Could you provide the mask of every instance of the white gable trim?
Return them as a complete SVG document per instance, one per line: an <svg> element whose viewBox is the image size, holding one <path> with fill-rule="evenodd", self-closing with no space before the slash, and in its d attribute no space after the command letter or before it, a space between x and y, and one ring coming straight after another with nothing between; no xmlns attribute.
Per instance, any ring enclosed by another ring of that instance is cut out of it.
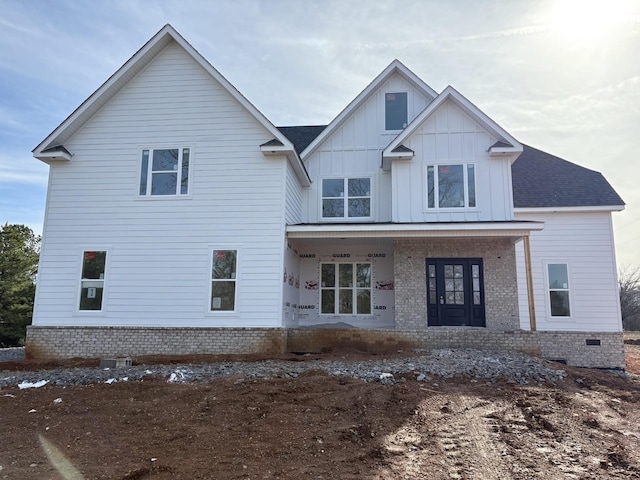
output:
<svg viewBox="0 0 640 480"><path fill-rule="evenodd" d="M500 156L502 159L506 155L512 156L512 163L516 159L523 150L523 146L512 136L450 85L445 90L418 115L385 149L382 155L382 167L386 170L390 169L390 161L399 156L393 151L398 147L418 129L428 117L432 115L446 100L450 100L478 123L503 142L512 146L491 147L490 152L492 157Z"/></svg>
<svg viewBox="0 0 640 480"><path fill-rule="evenodd" d="M193 47L168 23L139 50L68 117L32 151L34 157L44 161L50 160L47 155L43 155L43 151L55 145L62 145L88 120L134 77L138 73L153 60L155 56L173 41L179 45L266 129L277 140L282 143L288 158L293 164L300 163L296 171L302 183L311 182L305 171L292 143L250 102Z"/></svg>
<svg viewBox="0 0 640 480"><path fill-rule="evenodd" d="M303 160L308 157L347 120L349 116L361 106L376 90L381 85L390 77L395 73L399 74L406 80L418 89L423 91L425 95L433 98L437 97L438 93L418 77L398 60L396 59L388 66L331 122L305 149L301 154Z"/></svg>

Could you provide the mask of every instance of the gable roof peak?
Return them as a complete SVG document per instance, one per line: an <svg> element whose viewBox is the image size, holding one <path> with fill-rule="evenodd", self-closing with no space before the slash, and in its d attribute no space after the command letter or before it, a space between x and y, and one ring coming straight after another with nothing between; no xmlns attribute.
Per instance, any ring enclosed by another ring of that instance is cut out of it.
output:
<svg viewBox="0 0 640 480"><path fill-rule="evenodd" d="M503 142L499 145L495 144L489 149L491 156L502 156L507 155L511 157L511 162L515 161L517 157L523 150L523 146L515 138L489 117L453 87L449 85L393 140L384 150L382 157L382 165L383 169L390 169L390 163L384 159L393 158L393 152L400 145L418 129L424 122L429 117L444 103L448 100L450 100L467 115L498 138L498 142Z"/></svg>
<svg viewBox="0 0 640 480"><path fill-rule="evenodd" d="M401 62L395 58L381 73L377 75L371 83L334 118L329 124L305 149L301 154L302 158L307 157L317 149L321 143L325 141L330 135L348 119L350 115L354 112L382 85L393 75L397 73L405 80L414 87L432 100L439 94L421 79Z"/></svg>
<svg viewBox="0 0 640 480"><path fill-rule="evenodd" d="M295 150L293 143L281 132L245 97L188 42L177 31L171 24L167 23L112 75L33 150L33 156L40 159L42 152L53 146L62 145L76 132L101 108L108 102L158 55L169 44L174 41L236 100L264 127L273 135L274 139L281 142L287 151L291 153L294 163L301 162Z"/></svg>

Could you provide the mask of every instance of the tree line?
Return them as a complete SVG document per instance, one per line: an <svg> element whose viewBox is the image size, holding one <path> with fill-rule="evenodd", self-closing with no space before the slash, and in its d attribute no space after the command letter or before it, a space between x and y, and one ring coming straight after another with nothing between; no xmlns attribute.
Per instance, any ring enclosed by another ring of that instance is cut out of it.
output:
<svg viewBox="0 0 640 480"><path fill-rule="evenodd" d="M8 223L0 228L0 347L5 347L23 345L26 337L26 328L31 322L32 317L41 238L25 225L13 225Z"/></svg>
<svg viewBox="0 0 640 480"><path fill-rule="evenodd" d="M0 228L0 347L4 347L24 345L26 338L26 327L31 324L34 302L41 237L37 235L27 226L7 223ZM622 268L619 273L619 286L622 321L624 330L640 330L640 266Z"/></svg>

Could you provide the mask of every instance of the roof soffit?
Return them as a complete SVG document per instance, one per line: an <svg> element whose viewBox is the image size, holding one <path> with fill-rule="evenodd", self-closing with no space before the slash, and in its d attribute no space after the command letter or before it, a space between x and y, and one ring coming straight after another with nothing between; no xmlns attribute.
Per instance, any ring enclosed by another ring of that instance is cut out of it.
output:
<svg viewBox="0 0 640 480"><path fill-rule="evenodd" d="M344 108L314 140L305 149L301 154L303 160L307 158L347 120L362 105L393 75L397 73L408 83L431 99L437 98L438 93L429 86L397 59L396 59L379 74L359 95Z"/></svg>

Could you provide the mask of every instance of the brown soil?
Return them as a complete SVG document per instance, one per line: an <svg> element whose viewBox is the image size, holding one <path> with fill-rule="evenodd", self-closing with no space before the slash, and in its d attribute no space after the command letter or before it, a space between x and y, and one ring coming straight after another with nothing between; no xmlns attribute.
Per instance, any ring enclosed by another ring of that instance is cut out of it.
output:
<svg viewBox="0 0 640 480"><path fill-rule="evenodd" d="M170 384L160 378L131 383L97 384L78 387L49 386L24 390L13 387L0 389L0 479L381 479L567 479L640 478L640 380L623 378L610 372L567 368L571 376L560 385L521 385L504 382L488 386L484 381L466 378L443 381L417 382L414 375L407 375L406 383L390 386L328 376L320 371L311 371L300 378L256 381L238 377L194 385ZM627 344L628 370L640 374L640 345ZM43 365L28 361L1 365L2 369L39 368ZM333 356L361 359L364 354L337 352ZM148 363L178 359L146 358ZM207 361L230 359L226 357L207 357ZM79 366L87 361L67 362Z"/></svg>

